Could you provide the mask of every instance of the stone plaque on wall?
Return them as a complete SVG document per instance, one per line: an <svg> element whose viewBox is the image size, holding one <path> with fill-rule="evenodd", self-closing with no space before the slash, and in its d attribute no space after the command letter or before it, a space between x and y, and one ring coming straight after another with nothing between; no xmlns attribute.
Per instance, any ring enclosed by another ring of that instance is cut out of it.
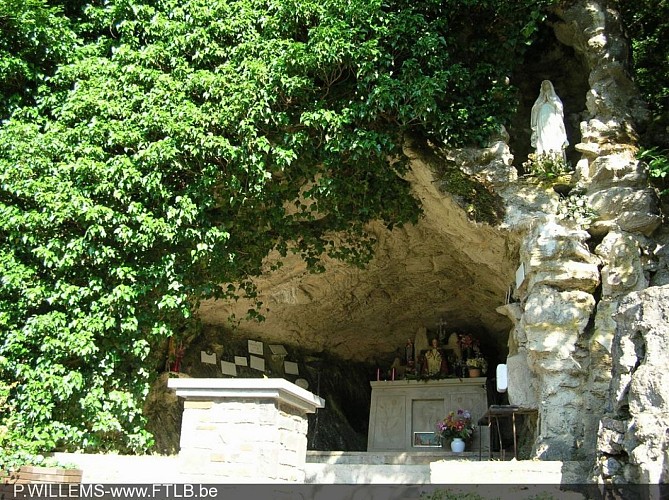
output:
<svg viewBox="0 0 669 500"><path fill-rule="evenodd" d="M383 396L378 399L375 411L375 421L378 423L372 431L371 436L372 441L376 446L391 450L395 449L400 450L405 448L406 431L405 427L406 415L404 401L404 397L390 396Z"/></svg>
<svg viewBox="0 0 669 500"><path fill-rule="evenodd" d="M444 399L427 399L425 400L412 400L412 432L432 432L436 431L436 423L444 418Z"/></svg>

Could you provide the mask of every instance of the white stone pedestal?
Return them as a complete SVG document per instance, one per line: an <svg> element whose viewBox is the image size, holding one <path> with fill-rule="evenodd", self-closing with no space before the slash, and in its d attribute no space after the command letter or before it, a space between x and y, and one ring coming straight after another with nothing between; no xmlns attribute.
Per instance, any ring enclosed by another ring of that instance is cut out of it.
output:
<svg viewBox="0 0 669 500"><path fill-rule="evenodd" d="M206 483L237 483L304 482L307 441L307 414L325 406L324 400L286 380L278 378L248 379L218 379L176 378L168 380L168 387L175 389L177 396L185 398L181 432L179 459L182 479L189 482Z"/></svg>

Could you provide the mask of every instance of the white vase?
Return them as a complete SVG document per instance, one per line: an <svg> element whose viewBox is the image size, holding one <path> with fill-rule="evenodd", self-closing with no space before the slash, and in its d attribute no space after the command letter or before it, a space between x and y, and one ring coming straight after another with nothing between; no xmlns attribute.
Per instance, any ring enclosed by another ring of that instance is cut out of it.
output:
<svg viewBox="0 0 669 500"><path fill-rule="evenodd" d="M465 443L463 439L461 438L455 437L451 442L451 451L455 453L460 453L464 451L465 447Z"/></svg>

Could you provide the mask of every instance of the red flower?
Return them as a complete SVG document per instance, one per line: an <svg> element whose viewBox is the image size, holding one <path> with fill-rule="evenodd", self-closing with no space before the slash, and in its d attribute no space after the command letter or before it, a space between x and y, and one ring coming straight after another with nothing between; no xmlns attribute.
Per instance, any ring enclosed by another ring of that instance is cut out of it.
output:
<svg viewBox="0 0 669 500"><path fill-rule="evenodd" d="M457 437L468 439L473 434L474 428L471 422L471 415L469 411L460 409L456 412L452 411L441 421L436 424L437 432L443 439L451 439Z"/></svg>
<svg viewBox="0 0 669 500"><path fill-rule="evenodd" d="M461 349L465 349L474 348L479 345L479 341L470 334L458 334L458 342Z"/></svg>

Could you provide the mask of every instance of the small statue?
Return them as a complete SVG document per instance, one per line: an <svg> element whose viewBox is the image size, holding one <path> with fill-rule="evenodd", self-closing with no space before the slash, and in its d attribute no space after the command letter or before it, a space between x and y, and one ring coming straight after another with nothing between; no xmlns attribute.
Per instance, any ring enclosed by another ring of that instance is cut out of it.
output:
<svg viewBox="0 0 669 500"><path fill-rule="evenodd" d="M402 364L399 356L396 356L388 372L388 378L393 381L405 378L405 368Z"/></svg>
<svg viewBox="0 0 669 500"><path fill-rule="evenodd" d="M430 345L427 334L427 328L423 326L417 330L414 340L414 349L416 353L420 353L429 348Z"/></svg>
<svg viewBox="0 0 669 500"><path fill-rule="evenodd" d="M414 346L412 340L408 338L405 348L405 360L408 372L412 371L415 364L414 352Z"/></svg>
<svg viewBox="0 0 669 500"><path fill-rule="evenodd" d="M181 342L177 347L174 342L173 337L170 337L168 347L168 354L167 367L170 372L180 373L181 363L185 353L185 348Z"/></svg>
<svg viewBox="0 0 669 500"><path fill-rule="evenodd" d="M446 347L453 352L456 359L458 362L462 357L462 351L460 347L458 334L454 332L449 336L448 343Z"/></svg>
<svg viewBox="0 0 669 500"><path fill-rule="evenodd" d="M431 347L425 354L425 362L423 368L423 374L428 376L441 375L446 375L448 372L448 368L445 356L439 346L438 338L433 338L431 342Z"/></svg>
<svg viewBox="0 0 669 500"><path fill-rule="evenodd" d="M564 150L568 144L564 121L563 103L557 95L552 84L548 79L541 82L540 93L531 110L531 146L534 147L537 155L553 155L560 154L564 159Z"/></svg>

